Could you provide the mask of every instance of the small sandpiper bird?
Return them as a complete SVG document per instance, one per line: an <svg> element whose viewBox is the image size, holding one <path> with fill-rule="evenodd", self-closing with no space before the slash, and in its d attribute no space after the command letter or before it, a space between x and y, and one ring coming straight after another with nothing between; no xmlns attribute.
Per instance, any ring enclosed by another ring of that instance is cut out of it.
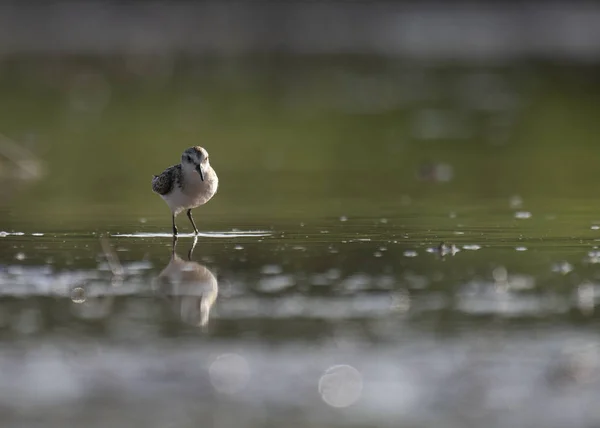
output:
<svg viewBox="0 0 600 428"><path fill-rule="evenodd" d="M209 156L206 150L199 146L187 148L182 154L181 163L168 168L159 175L152 178L152 190L163 198L168 205L172 212L172 219L173 235L177 236L177 229L174 218L183 210L187 210L187 215L193 227L195 234L199 233L192 216L191 209L204 204L214 196L218 187L218 179L217 175L209 163Z"/></svg>

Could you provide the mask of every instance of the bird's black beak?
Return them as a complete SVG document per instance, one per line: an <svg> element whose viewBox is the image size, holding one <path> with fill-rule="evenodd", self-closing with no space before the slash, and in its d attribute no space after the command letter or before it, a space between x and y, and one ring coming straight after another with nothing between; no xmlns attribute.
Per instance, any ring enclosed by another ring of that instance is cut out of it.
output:
<svg viewBox="0 0 600 428"><path fill-rule="evenodd" d="M196 170L199 174L202 181L204 181L204 176L203 172L202 167L199 163L197 166L196 164Z"/></svg>

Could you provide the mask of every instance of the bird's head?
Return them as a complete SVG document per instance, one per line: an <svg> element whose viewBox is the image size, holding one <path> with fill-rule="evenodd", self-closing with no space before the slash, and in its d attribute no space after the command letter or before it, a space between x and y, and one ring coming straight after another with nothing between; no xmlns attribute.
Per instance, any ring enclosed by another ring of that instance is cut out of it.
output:
<svg viewBox="0 0 600 428"><path fill-rule="evenodd" d="M184 168L189 168L195 170L199 174L202 181L204 181L205 177L205 169L209 164L209 156L206 150L199 146L195 146L187 149L182 153L181 163Z"/></svg>

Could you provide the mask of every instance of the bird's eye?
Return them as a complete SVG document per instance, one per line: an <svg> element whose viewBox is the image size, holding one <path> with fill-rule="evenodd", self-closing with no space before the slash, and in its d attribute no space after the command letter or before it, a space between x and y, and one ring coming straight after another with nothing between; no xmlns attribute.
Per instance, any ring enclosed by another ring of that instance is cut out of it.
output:
<svg viewBox="0 0 600 428"><path fill-rule="evenodd" d="M191 155L190 157L188 154L187 159L187 161L191 163L192 161Z"/></svg>

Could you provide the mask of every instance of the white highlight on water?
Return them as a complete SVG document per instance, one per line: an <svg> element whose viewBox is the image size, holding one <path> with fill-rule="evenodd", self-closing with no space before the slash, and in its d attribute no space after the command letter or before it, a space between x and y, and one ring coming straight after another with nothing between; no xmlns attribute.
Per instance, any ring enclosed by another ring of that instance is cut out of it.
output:
<svg viewBox="0 0 600 428"><path fill-rule="evenodd" d="M22 236L25 234L22 232L12 232L0 231L0 237L15 236Z"/></svg>
<svg viewBox="0 0 600 428"><path fill-rule="evenodd" d="M224 232L207 232L196 235L192 233L186 234L177 234L178 238L185 237L194 237L223 238L253 237L262 237L271 236L272 233L265 231L238 231L232 232L226 231ZM113 237L144 238L169 237L174 236L170 233L147 233L139 232L141 233L125 234L116 234L110 235Z"/></svg>
<svg viewBox="0 0 600 428"><path fill-rule="evenodd" d="M224 394L233 394L243 389L248 383L250 376L250 368L245 358L235 353L227 353L219 356L211 363L209 370L210 382L217 391Z"/></svg>
<svg viewBox="0 0 600 428"><path fill-rule="evenodd" d="M524 211L520 211L515 213L515 218L520 219L526 219L531 218L532 214L530 212Z"/></svg>
<svg viewBox="0 0 600 428"><path fill-rule="evenodd" d="M332 407L339 408L347 407L355 403L361 396L363 387L362 374L356 369L349 365L336 365L327 369L319 380L318 386L318 390L324 402Z"/></svg>

